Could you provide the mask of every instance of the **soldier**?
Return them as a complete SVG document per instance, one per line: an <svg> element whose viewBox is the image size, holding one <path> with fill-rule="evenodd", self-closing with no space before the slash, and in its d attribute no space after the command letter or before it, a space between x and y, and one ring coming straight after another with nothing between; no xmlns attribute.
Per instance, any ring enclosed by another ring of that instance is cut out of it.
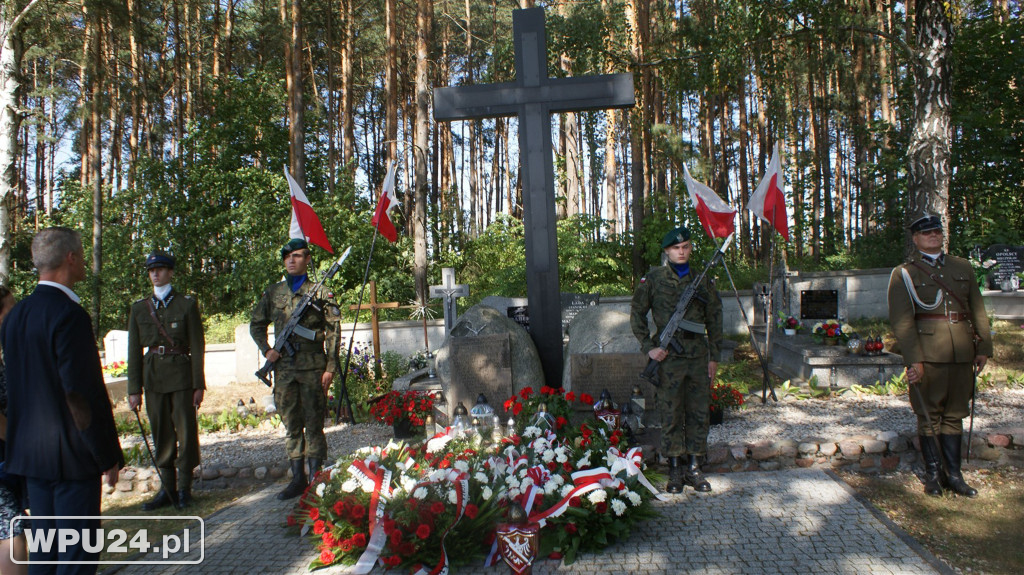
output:
<svg viewBox="0 0 1024 575"><path fill-rule="evenodd" d="M204 360L205 342L202 322L197 303L191 296L176 292L171 286L176 260L164 251L153 251L144 262L154 290L152 294L132 304L129 319L128 352L128 406L133 410L139 409L145 389L146 407L153 434L156 462L163 488L152 500L143 504L143 510L150 511L173 504L182 510L192 503L191 490L194 470L200 460L196 411L203 401L205 390Z"/></svg>
<svg viewBox="0 0 1024 575"><path fill-rule="evenodd" d="M301 239L291 239L280 251L287 274L285 280L268 286L252 313L250 333L263 355L274 364L274 399L287 431L286 447L293 476L291 482L277 497L282 501L301 495L307 486L304 458L308 458L310 482L315 476L327 456L327 445L323 430L326 407L326 395L337 369L337 353L340 312L325 289L315 296L321 302L316 306L311 306L301 320L301 325L315 332L314 342L294 334L291 342L297 351L291 357L282 357L268 342L267 328L272 321L277 332L283 329L295 307L314 284L306 275L312 258L307 242Z"/></svg>
<svg viewBox="0 0 1024 575"><path fill-rule="evenodd" d="M993 349L989 324L980 290L972 267L968 261L942 252L944 237L940 217L927 214L911 223L912 241L917 249L906 262L893 270L888 287L889 319L906 365L907 378L914 389L910 393L911 406L917 417L919 439L925 467L924 483L926 494L940 496L944 486L961 495L974 498L978 491L965 483L961 470L962 419L969 414L969 403L974 392L975 373L983 369ZM942 474L942 459L947 472Z"/></svg>
<svg viewBox="0 0 1024 575"><path fill-rule="evenodd" d="M656 394L656 404L662 416L662 452L669 458L670 474L666 490L670 493L681 493L686 484L701 492L711 492L711 486L701 472L699 457L706 455L709 424L710 386L716 374L722 337L722 304L717 292L709 280L701 285L684 318L704 326L704 334L681 329L674 335L683 348L680 353L659 347L648 328L647 313L652 312L657 334L669 320L683 292L695 277L689 265L692 248L689 229L680 226L664 236L662 246L668 264L652 268L641 280L634 293L631 305L631 329L641 345L641 350L651 358L661 362L659 374L661 384ZM687 459L685 471L681 460L684 455Z"/></svg>

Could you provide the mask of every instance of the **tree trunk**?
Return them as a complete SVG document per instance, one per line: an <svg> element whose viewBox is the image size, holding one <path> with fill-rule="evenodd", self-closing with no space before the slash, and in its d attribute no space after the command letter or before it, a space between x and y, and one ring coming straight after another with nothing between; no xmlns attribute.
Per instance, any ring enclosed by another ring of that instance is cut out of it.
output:
<svg viewBox="0 0 1024 575"><path fill-rule="evenodd" d="M302 0L292 0L287 17L285 16L286 0L282 0L282 18L289 26L290 34L286 46L286 86L288 94L289 145L290 156L289 167L292 176L301 188L305 186L304 158L304 116L302 62Z"/></svg>
<svg viewBox="0 0 1024 575"><path fill-rule="evenodd" d="M22 54L22 43L20 35L20 22L32 4L22 10L12 2L0 5L0 285L8 285L11 271L11 259L10 244L13 234L12 203L16 192L18 179L17 174L18 140L21 118L17 111L17 101L20 84L18 76L20 71Z"/></svg>
<svg viewBox="0 0 1024 575"><path fill-rule="evenodd" d="M343 28L341 44L341 105L340 114L342 125L342 163L347 170L355 155L354 101L352 92L354 85L353 58L354 43L353 36L353 21L354 15L353 4L356 0L342 0L342 16Z"/></svg>
<svg viewBox="0 0 1024 575"><path fill-rule="evenodd" d="M92 268L93 295L92 310L94 336L99 340L100 330L102 284L101 280L103 256L102 243L103 204L104 200L103 190L102 169L101 106L103 90L103 45L102 36L103 26L97 8L94 7L91 16L93 24L92 51L93 56L89 78L90 106L90 115L92 128L90 148L92 152L90 166L93 203Z"/></svg>
<svg viewBox="0 0 1024 575"><path fill-rule="evenodd" d="M412 219L412 227L414 246L414 278L417 301L427 301L427 256L426 233L426 200L429 182L428 177L427 152L429 148L430 106L431 87L428 76L433 8L432 0L417 0L417 21L415 83L415 95L416 113L414 135L415 207Z"/></svg>
<svg viewBox="0 0 1024 575"><path fill-rule="evenodd" d="M387 42L385 53L385 75L384 90L386 155L384 166L385 170L391 162L397 162L398 128L398 102L399 98L398 79L398 40L397 27L396 0L385 0L385 35Z"/></svg>
<svg viewBox="0 0 1024 575"><path fill-rule="evenodd" d="M906 216L907 224L926 212L941 216L944 229L948 230L949 217L948 210L950 171L950 144L952 135L950 122L951 58L953 31L942 0L915 0L916 49L917 53L912 63L915 96L914 123L908 149L908 201ZM909 228L906 233L906 245L908 252L911 245Z"/></svg>

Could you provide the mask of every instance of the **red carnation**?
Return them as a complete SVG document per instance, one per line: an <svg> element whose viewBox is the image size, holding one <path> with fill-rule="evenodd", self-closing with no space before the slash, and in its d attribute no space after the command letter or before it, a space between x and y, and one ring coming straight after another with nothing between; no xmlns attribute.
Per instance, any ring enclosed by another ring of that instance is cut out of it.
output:
<svg viewBox="0 0 1024 575"><path fill-rule="evenodd" d="M580 396L580 401L586 404L593 404L594 402L593 398L590 394L584 393L583 392Z"/></svg>
<svg viewBox="0 0 1024 575"><path fill-rule="evenodd" d="M572 464L568 461L567 461L563 463L563 469L567 472L572 472L573 468Z"/></svg>
<svg viewBox="0 0 1024 575"><path fill-rule="evenodd" d="M328 565L332 564L335 560L335 554L331 551L326 549L321 552L320 556L320 560L324 565Z"/></svg>
<svg viewBox="0 0 1024 575"><path fill-rule="evenodd" d="M524 399L528 399L529 395L533 393L532 387L525 387L520 391L519 395Z"/></svg>
<svg viewBox="0 0 1024 575"><path fill-rule="evenodd" d="M397 567L401 562L400 556L396 554L382 559L387 567Z"/></svg>
<svg viewBox="0 0 1024 575"><path fill-rule="evenodd" d="M570 499L569 504L570 507L580 507L581 505L581 501L579 497L575 496Z"/></svg>
<svg viewBox="0 0 1024 575"><path fill-rule="evenodd" d="M441 501L436 501L431 504L430 510L434 515L443 513L444 509L444 505Z"/></svg>
<svg viewBox="0 0 1024 575"><path fill-rule="evenodd" d="M396 529L390 533L390 539L392 546L398 546L403 540L403 535L401 529Z"/></svg>
<svg viewBox="0 0 1024 575"><path fill-rule="evenodd" d="M540 393L544 395L550 395L552 394L554 390L550 387L546 385L543 385L540 390Z"/></svg>
<svg viewBox="0 0 1024 575"><path fill-rule="evenodd" d="M313 528L313 532L318 535L323 534L325 530L325 522L322 520L318 520L314 522Z"/></svg>
<svg viewBox="0 0 1024 575"><path fill-rule="evenodd" d="M315 520L319 519L319 509L315 507L314 507L309 510L309 517L310 519L315 521Z"/></svg>
<svg viewBox="0 0 1024 575"><path fill-rule="evenodd" d="M346 505L345 505L344 501L339 501L334 504L333 509L335 514L340 516L344 514Z"/></svg>
<svg viewBox="0 0 1024 575"><path fill-rule="evenodd" d="M430 526L424 524L420 524L416 530L416 536L420 539L425 539L429 536L431 531Z"/></svg>
<svg viewBox="0 0 1024 575"><path fill-rule="evenodd" d="M363 517L367 515L366 509L363 505L359 504L354 504L350 509L350 517L353 519L358 519Z"/></svg>
<svg viewBox="0 0 1024 575"><path fill-rule="evenodd" d="M576 396L575 392L570 391L565 395L565 399L569 402L575 401L576 397Z"/></svg>
<svg viewBox="0 0 1024 575"><path fill-rule="evenodd" d="M352 544L357 547L364 547L367 543L367 539L365 533L356 533L351 539Z"/></svg>
<svg viewBox="0 0 1024 575"><path fill-rule="evenodd" d="M603 501L596 504L595 507L596 512L600 514L604 514L607 510L607 503Z"/></svg>
<svg viewBox="0 0 1024 575"><path fill-rule="evenodd" d="M410 542L407 541L398 546L397 553L402 556L408 557L412 555L416 552L416 547Z"/></svg>
<svg viewBox="0 0 1024 575"><path fill-rule="evenodd" d="M338 542L336 538L333 534L329 532L325 532L322 536L322 541L325 546L329 547L333 547L337 546Z"/></svg>
<svg viewBox="0 0 1024 575"><path fill-rule="evenodd" d="M478 508L475 504L469 503L465 509L465 515L471 519L475 519L478 513Z"/></svg>
<svg viewBox="0 0 1024 575"><path fill-rule="evenodd" d="M567 523L564 527L565 531L570 534L574 534L578 532L577 526L573 523Z"/></svg>
<svg viewBox="0 0 1024 575"><path fill-rule="evenodd" d="M510 410L515 402L515 396L513 396L505 401L503 405L504 405L504 410L506 411Z"/></svg>
<svg viewBox="0 0 1024 575"><path fill-rule="evenodd" d="M349 539L339 541L339 548L342 552L347 553L353 550L354 544L353 540Z"/></svg>
<svg viewBox="0 0 1024 575"><path fill-rule="evenodd" d="M521 412L523 408L522 404L518 402L514 404L512 409L515 416L518 416Z"/></svg>
<svg viewBox="0 0 1024 575"><path fill-rule="evenodd" d="M556 427L557 429L561 429L569 422L566 418L562 416L558 416L556 419Z"/></svg>
<svg viewBox="0 0 1024 575"><path fill-rule="evenodd" d="M547 463L547 465L548 469L553 472L557 469L558 464L554 461L551 461Z"/></svg>

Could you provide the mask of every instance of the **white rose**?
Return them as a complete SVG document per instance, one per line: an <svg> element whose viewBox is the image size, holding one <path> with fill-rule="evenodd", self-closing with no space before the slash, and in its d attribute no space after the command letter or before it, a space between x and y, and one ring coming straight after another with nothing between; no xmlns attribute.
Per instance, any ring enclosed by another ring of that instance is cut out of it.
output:
<svg viewBox="0 0 1024 575"><path fill-rule="evenodd" d="M611 503L611 507L613 511L616 516L620 516L624 514L626 507L625 503L618 499L614 499Z"/></svg>

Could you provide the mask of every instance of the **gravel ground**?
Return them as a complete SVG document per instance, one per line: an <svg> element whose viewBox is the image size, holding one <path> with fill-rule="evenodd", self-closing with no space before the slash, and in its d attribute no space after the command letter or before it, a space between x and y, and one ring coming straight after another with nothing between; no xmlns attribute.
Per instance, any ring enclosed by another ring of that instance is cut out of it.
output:
<svg viewBox="0 0 1024 575"><path fill-rule="evenodd" d="M875 436L884 431L910 434L915 432L915 418L910 410L906 396L879 396L847 394L825 400L810 399L798 400L788 398L761 404L760 395L747 397L746 409L727 411L724 424L711 427L708 444L724 443L734 444L781 438L798 440L814 438L837 440L862 435ZM286 463L284 428L265 427L237 432L220 432L202 435L201 450L203 464L253 468ZM980 392L976 404L974 430L978 433L1024 427L1024 389L1002 389ZM363 446L386 443L393 435L390 427L374 424L342 424L325 428L331 458L346 454ZM122 438L122 446L126 448L139 441L137 436L133 438Z"/></svg>

